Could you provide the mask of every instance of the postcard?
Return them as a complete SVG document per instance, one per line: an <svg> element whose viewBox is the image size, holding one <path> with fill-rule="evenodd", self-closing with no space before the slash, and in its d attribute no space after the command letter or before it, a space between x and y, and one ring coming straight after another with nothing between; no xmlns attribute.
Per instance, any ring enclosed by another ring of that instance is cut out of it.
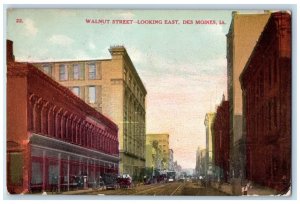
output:
<svg viewBox="0 0 300 204"><path fill-rule="evenodd" d="M291 126L292 69L291 56L291 10L163 10L67 8L56 9L42 8L7 8L6 57L7 89L6 184L8 194L60 195L189 196L222 196L291 195L292 171L291 146L292 135Z"/></svg>

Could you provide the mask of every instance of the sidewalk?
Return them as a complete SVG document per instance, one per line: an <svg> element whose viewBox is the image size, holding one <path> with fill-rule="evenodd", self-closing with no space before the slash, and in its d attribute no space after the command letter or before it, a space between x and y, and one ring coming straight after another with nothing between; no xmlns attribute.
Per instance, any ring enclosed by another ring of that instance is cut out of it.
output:
<svg viewBox="0 0 300 204"><path fill-rule="evenodd" d="M217 182L213 182L212 181L211 186L216 189L229 195L233 195L232 189L232 185L228 183L225 183L221 184Z"/></svg>
<svg viewBox="0 0 300 204"><path fill-rule="evenodd" d="M96 189L88 188L90 189L85 189L70 191L66 191L61 193L61 195L80 195L93 192L100 191L101 191L100 189Z"/></svg>
<svg viewBox="0 0 300 204"><path fill-rule="evenodd" d="M88 193L96 192L99 191L99 192L103 190L101 189L95 189L89 188L87 189L74 190L68 191L56 192L46 191L48 192L37 193L35 194L48 195L80 195Z"/></svg>
<svg viewBox="0 0 300 204"><path fill-rule="evenodd" d="M236 196L268 196L279 195L277 191L273 189L263 186L256 184L248 184L247 190L247 194L245 195L243 195L242 188L243 187L237 187L239 188L240 188L240 192L236 193L232 193L234 189L232 184L228 183L223 183L221 184L217 182L213 182L212 185L213 188L217 189L222 192L226 193L230 195ZM236 187L235 187L236 190L238 188Z"/></svg>
<svg viewBox="0 0 300 204"><path fill-rule="evenodd" d="M250 196L268 196L279 195L277 191L273 189L263 186L261 186L257 184L253 184L248 188L247 195Z"/></svg>

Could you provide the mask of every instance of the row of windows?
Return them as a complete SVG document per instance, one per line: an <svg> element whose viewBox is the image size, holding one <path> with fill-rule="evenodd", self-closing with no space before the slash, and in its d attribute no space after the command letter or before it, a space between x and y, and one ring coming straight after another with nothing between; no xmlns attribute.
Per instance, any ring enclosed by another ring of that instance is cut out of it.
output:
<svg viewBox="0 0 300 204"><path fill-rule="evenodd" d="M80 120L66 110L58 109L54 106L45 107L46 101L43 105L38 103L38 98L34 99L34 97L30 104L29 111L30 118L29 123L29 130L33 132L54 137L61 140L81 146L98 150L107 153L117 153L118 147L118 142L114 137L117 135L111 135L107 130L102 130L97 126L93 125L90 123L85 123L84 124L85 120Z"/></svg>
<svg viewBox="0 0 300 204"><path fill-rule="evenodd" d="M100 98L98 100L101 100L101 95L100 97L101 89L101 87L96 88L96 86L88 86L88 90L87 88L88 94L88 103L96 103L97 101L97 91L99 92L99 96ZM76 87L70 87L70 89L76 96L81 97L81 88L78 86L74 86Z"/></svg>
<svg viewBox="0 0 300 204"><path fill-rule="evenodd" d="M72 77L73 81L74 80L84 79L84 70L80 64L73 64L70 70L70 74L66 64L60 64L59 67L59 80L61 81L65 81ZM88 78L89 80L93 80L97 78L97 73L96 64L94 63L89 63L88 66ZM52 66L49 64L43 64L42 67L43 72L47 74L48 75L52 75Z"/></svg>

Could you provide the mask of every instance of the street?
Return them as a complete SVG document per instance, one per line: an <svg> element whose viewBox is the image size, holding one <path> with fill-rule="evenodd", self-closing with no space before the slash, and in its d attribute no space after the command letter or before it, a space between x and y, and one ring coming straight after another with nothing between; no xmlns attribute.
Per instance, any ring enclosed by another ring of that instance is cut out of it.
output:
<svg viewBox="0 0 300 204"><path fill-rule="evenodd" d="M217 190L213 188L207 187L203 187L196 183L190 182L174 182L170 183L162 183L147 185L142 185L138 186L128 189L123 189L95 191L89 192L85 194L94 195L125 195L152 196L226 196L228 195L224 193Z"/></svg>

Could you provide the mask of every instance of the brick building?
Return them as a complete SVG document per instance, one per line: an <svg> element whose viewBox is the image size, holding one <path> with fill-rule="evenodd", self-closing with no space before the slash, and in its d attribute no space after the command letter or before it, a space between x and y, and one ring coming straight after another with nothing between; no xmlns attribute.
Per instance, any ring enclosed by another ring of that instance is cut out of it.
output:
<svg viewBox="0 0 300 204"><path fill-rule="evenodd" d="M243 92L243 97L244 133L246 138L247 152L247 178L257 183L274 188L281 191L288 188L291 178L291 18L290 14L283 12L277 12L272 14L252 53L240 78Z"/></svg>
<svg viewBox="0 0 300 204"><path fill-rule="evenodd" d="M223 95L223 99L220 105L218 106L214 123L214 146L215 155L214 159L216 174L220 180L227 182L229 177L229 150L230 146L229 125L229 102L225 101L225 97Z"/></svg>
<svg viewBox="0 0 300 204"><path fill-rule="evenodd" d="M127 173L136 178L140 176L145 166L145 151L146 133L145 118L146 114L145 109L145 98L147 93L145 87L136 70L124 46L112 46L109 50L113 59L78 60L74 61L37 62L33 63L38 68L64 86L69 88L75 94L91 106L109 118L118 125L119 131L119 140L120 160L119 169L120 173Z"/></svg>
<svg viewBox="0 0 300 204"><path fill-rule="evenodd" d="M118 173L119 154L118 147L118 129L117 125L88 105L82 100L76 96L68 89L56 82L31 64L15 62L12 52L12 42L8 41L7 48L7 188L10 193L19 193L37 190L40 191L50 191L54 189L57 191L68 190L78 185L79 179L85 178L82 188L91 187L101 174L108 172L113 172Z"/></svg>

